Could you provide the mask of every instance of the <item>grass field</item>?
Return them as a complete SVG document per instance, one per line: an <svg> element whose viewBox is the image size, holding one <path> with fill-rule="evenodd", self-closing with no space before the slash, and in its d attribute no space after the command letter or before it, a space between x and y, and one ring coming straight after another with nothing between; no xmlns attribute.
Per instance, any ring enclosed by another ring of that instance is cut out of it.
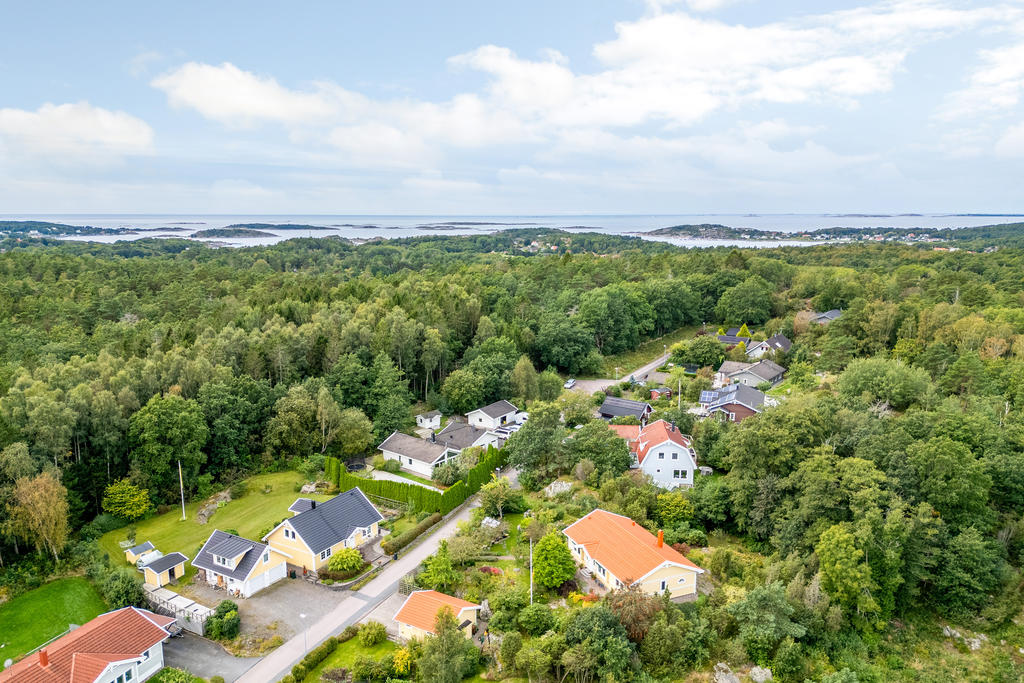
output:
<svg viewBox="0 0 1024 683"><path fill-rule="evenodd" d="M598 375L594 375L580 378L597 378L614 377L616 366L620 369L620 376L628 377L629 373L653 360L663 353L665 349L680 341L692 338L698 328L694 326L680 328L657 338L645 341L635 349L616 354L603 357Z"/></svg>
<svg viewBox="0 0 1024 683"><path fill-rule="evenodd" d="M393 474L429 486L436 489L440 489L435 482L429 479L407 472L403 470L400 470Z"/></svg>
<svg viewBox="0 0 1024 683"><path fill-rule="evenodd" d="M2 659L16 658L34 649L66 631L71 623L80 625L107 611L107 607L93 585L84 578L73 577L53 581L20 596L0 606L0 643L4 643Z"/></svg>
<svg viewBox="0 0 1024 683"><path fill-rule="evenodd" d="M342 644L325 660L308 674L305 680L312 683L320 680L320 676L325 670L342 667L350 668L358 656L367 656L379 661L384 654L397 650L397 644L387 640L377 645L367 648L362 646L357 638L352 638Z"/></svg>
<svg viewBox="0 0 1024 683"><path fill-rule="evenodd" d="M214 529L237 531L240 536L255 540L266 527L292 515L287 509L299 495L294 488L305 479L294 471L255 476L247 480L249 492L241 499L229 502L213 514L206 525L200 525L195 518L201 502L193 502L186 505L187 520L182 522L180 508L176 508L167 513L136 522L136 543L151 541L162 553L181 552L191 559ZM99 541L101 549L109 555L115 567L124 562L124 551L118 546L119 542L126 539L126 527L106 534ZM196 571L186 562L186 583ZM330 496L301 494L322 501ZM270 492L262 493L269 486Z"/></svg>

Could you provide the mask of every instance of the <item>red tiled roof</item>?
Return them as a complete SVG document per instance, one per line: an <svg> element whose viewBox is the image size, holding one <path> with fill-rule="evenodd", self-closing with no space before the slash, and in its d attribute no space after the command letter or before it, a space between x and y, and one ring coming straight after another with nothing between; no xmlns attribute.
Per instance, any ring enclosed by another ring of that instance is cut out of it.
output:
<svg viewBox="0 0 1024 683"><path fill-rule="evenodd" d="M637 581L667 561L700 571L699 567L667 544L658 547L657 537L629 518L600 509L596 509L565 529L564 533L574 542L585 547L589 555L624 583Z"/></svg>
<svg viewBox="0 0 1024 683"><path fill-rule="evenodd" d="M395 621L415 627L433 634L437 614L443 608L448 607L456 617L464 609L469 608L480 609L479 605L432 590L425 590L412 592L395 616Z"/></svg>
<svg viewBox="0 0 1024 683"><path fill-rule="evenodd" d="M690 441L669 423L664 420L659 420L649 424L642 429L635 425L609 425L620 436L628 441L631 452L637 456L638 463L642 464L651 448L670 441L685 448L690 448Z"/></svg>
<svg viewBox="0 0 1024 683"><path fill-rule="evenodd" d="M142 653L166 639L169 635L166 629L176 619L133 607L125 607L99 616L44 647L48 660L48 666L41 666L39 653L31 654L0 673L0 683L92 683L109 663L141 657Z"/></svg>

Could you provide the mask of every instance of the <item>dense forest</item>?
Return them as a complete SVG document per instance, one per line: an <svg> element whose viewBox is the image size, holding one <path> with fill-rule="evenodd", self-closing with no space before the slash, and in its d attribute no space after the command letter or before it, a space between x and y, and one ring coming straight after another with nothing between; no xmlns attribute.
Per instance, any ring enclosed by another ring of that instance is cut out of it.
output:
<svg viewBox="0 0 1024 683"><path fill-rule="evenodd" d="M341 239L297 239L266 247L218 250L184 240L148 240L110 245L4 240L0 272L0 557L7 566L29 563L42 572L69 561L67 547L89 532L107 485L127 477L158 505L175 501L180 459L188 496L202 496L249 474L365 454L391 430L408 428L417 402L447 411L502 398L555 399L563 376L595 372L602 357L633 349L643 341L686 326L730 324L784 333L796 343L781 361L802 392L742 426L708 421L692 426L698 458L726 475L707 479L686 495L692 511L676 538L693 529L734 533L771 562L747 571L720 555L715 571L758 595L744 603L751 619L710 601L658 629L687 628L702 633L704 653L655 653L663 670L705 662L715 637L735 637L757 662L821 655L852 662L899 618L921 611L996 628L1019 615L1024 594L1020 573L1024 552L1024 253L1012 247L985 254L888 243L759 250L687 250L634 238L519 229L476 237L421 237L355 246ZM608 505L662 524L659 498L648 490L608 484ZM809 322L805 311L837 308L844 314L827 326ZM526 365L541 378L532 385L519 377ZM41 510L67 510L64 525L52 514L38 518ZM768 614L779 628L757 630Z"/></svg>

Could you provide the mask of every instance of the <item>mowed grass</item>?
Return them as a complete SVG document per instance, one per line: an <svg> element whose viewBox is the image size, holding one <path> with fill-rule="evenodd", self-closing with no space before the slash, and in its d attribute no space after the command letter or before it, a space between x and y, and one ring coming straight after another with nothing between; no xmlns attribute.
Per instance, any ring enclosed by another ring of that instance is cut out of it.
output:
<svg viewBox="0 0 1024 683"><path fill-rule="evenodd" d="M312 682L320 681L324 671L336 668L351 668L358 657L368 656L375 660L379 660L384 655L399 648L395 643L388 640L371 647L364 647L359 643L358 636L340 644L336 650L306 676L305 681Z"/></svg>
<svg viewBox="0 0 1024 683"><path fill-rule="evenodd" d="M194 502L186 504L186 520L182 522L180 506L164 514L151 517L136 523L136 543L151 541L162 553L181 552L192 559L214 529L237 531L240 536L259 541L260 531L292 515L287 508L300 496L323 501L331 496L316 494L298 494L294 487L305 480L298 472L283 472L255 476L247 480L249 492L240 499L231 501L216 511L205 525L199 524L195 519L202 502ZM114 566L126 565L124 551L118 543L126 539L127 527L106 533L99 541L101 549L109 555ZM195 571L190 563L186 563L186 583ZM271 488L268 493L262 492L267 485Z"/></svg>
<svg viewBox="0 0 1024 683"><path fill-rule="evenodd" d="M85 578L73 577L53 581L19 596L0 606L0 643L6 644L1 651L3 659L19 657L61 634L73 623L80 625L109 610L93 585Z"/></svg>
<svg viewBox="0 0 1024 683"><path fill-rule="evenodd" d="M619 368L620 378L627 378L631 372L655 359L664 353L665 347L669 348L677 342L693 338L698 326L687 326L668 333L660 337L648 340L642 343L635 349L603 357L598 375L581 376L580 378L613 378L615 374L615 367Z"/></svg>

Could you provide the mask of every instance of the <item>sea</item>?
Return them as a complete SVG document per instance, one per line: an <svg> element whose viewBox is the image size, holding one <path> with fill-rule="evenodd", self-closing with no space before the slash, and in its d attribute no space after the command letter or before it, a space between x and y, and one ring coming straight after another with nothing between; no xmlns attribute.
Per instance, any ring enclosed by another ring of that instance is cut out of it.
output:
<svg viewBox="0 0 1024 683"><path fill-rule="evenodd" d="M136 229L134 234L99 236L74 235L65 238L71 240L110 242L148 238L190 238L220 246L251 246L272 244L289 238L338 236L362 242L373 238L398 238L425 235L477 235L501 230L546 227L578 232L638 235L643 238L668 242L688 247L733 246L770 247L817 243L811 241L676 238L644 234L659 228L690 224L717 224L740 229L754 229L798 233L824 228L847 227L870 228L957 228L1024 221L1023 214L970 214L938 213L906 214L751 214L600 215L295 215L235 215L99 214L5 215L2 220L38 220L78 226ZM201 230L253 223L272 225L313 226L300 229L259 228L270 235L256 237L229 237L192 238L193 234Z"/></svg>

